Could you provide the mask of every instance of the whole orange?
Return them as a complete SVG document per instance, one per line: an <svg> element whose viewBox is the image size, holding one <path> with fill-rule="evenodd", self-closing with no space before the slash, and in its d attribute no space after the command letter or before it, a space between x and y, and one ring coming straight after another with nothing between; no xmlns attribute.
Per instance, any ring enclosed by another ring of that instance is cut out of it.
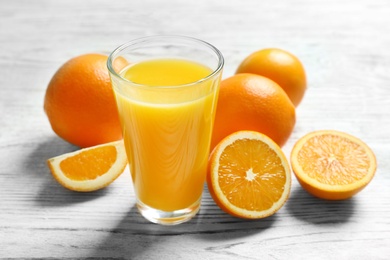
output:
<svg viewBox="0 0 390 260"><path fill-rule="evenodd" d="M273 81L265 77L259 75L242 73L235 75L222 81L221 83L216 113L211 146L211 150L225 137L235 132L243 130L250 130L260 132L268 136L281 147L288 139L295 125L295 107L281 87Z"/></svg>
<svg viewBox="0 0 390 260"><path fill-rule="evenodd" d="M61 66L52 78L47 88L44 101L44 109L50 122L52 128L57 135L69 142L80 147L88 147L121 139L122 137L120 123L114 95L111 85L108 71L106 64L108 56L100 54L86 54L71 59Z"/></svg>
<svg viewBox="0 0 390 260"><path fill-rule="evenodd" d="M268 48L253 53L244 59L237 69L236 74L241 73L252 73L264 76L274 81L282 87L289 97L294 105L297 106L301 101L307 88L306 76L304 68L300 60L292 54L284 50L275 48Z"/></svg>

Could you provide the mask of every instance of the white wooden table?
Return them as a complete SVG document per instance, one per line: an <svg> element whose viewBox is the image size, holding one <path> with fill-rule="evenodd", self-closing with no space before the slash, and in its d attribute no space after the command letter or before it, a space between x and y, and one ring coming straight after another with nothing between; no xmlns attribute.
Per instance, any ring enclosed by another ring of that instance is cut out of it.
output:
<svg viewBox="0 0 390 260"><path fill-rule="evenodd" d="M20 0L0 0L0 236L0 258L38 258L204 259L390 259L390 2L386 0L316 1L304 0L259 1L255 0L237 1L200 0L194 1L166 0L113 1L45 0L30 1ZM50 78L63 62L74 56L90 52L109 52L121 43L143 36L156 34L180 34L200 38L213 44L221 50L226 60L224 78L233 74L240 61L253 51L267 47L278 47L296 54L304 63L308 77L309 88L297 112L297 122L292 136L283 149L288 156L297 139L310 131L320 129L333 129L347 132L362 139L375 151L378 163L377 173L370 185L355 197L347 201L327 202L312 197L302 190L294 176L291 196L285 206L272 217L256 221L246 221L228 216L215 205L206 188L201 212L190 222L175 227L164 227L147 222L136 211L130 175L126 172L109 187L98 192L81 194L66 190L54 181L46 165L47 158L77 149L59 138L53 133L43 110L43 97Z"/></svg>

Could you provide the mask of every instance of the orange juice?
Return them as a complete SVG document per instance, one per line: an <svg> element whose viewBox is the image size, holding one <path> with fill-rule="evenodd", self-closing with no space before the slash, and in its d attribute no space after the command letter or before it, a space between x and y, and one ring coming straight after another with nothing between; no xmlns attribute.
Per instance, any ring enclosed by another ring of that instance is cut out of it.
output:
<svg viewBox="0 0 390 260"><path fill-rule="evenodd" d="M207 76L211 74L212 70L205 66L191 61L179 59L155 59L132 64L120 73L122 77L130 81L137 88L142 89L141 94L129 93L129 95L115 91L131 173L137 198L141 203L156 209L169 212L187 208L200 201L205 179L216 102L215 79L208 79Z"/></svg>

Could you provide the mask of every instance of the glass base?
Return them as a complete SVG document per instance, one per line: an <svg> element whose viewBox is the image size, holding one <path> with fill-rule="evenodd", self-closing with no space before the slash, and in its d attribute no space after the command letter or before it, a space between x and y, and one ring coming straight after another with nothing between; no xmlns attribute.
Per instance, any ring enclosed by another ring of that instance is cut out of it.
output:
<svg viewBox="0 0 390 260"><path fill-rule="evenodd" d="M139 201L137 201L137 207L141 215L148 220L153 223L164 225L175 225L189 221L192 218L196 215L200 208L200 199L195 203L187 208L170 212L160 210L152 208L146 205Z"/></svg>

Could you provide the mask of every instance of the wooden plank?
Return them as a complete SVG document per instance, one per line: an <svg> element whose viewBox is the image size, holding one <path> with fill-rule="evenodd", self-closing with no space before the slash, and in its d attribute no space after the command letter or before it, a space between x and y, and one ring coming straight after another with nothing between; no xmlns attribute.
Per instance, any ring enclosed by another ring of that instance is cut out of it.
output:
<svg viewBox="0 0 390 260"><path fill-rule="evenodd" d="M276 1L201 0L189 2L148 0L136 1L81 1L71 0L48 1L0 0L0 198L0 258L87 258L162 259L350 259L387 259L390 254L390 174L390 136L390 4L387 0L325 1ZM303 101L297 109L297 123L290 139L283 149L288 156L295 141L304 134L316 129L335 129L351 133L368 143L377 155L378 167L376 176L367 188L351 200L339 202L327 202L312 197L302 190L294 177L291 196L285 206L274 216L259 221L245 221L230 216L222 212L211 199L206 187L200 213L190 222L175 227L164 227L149 223L138 214L134 206L135 201L130 176L127 171L108 188L94 193L80 194L66 190L54 181L46 165L47 158L78 149L58 138L52 131L43 110L43 97L50 78L63 62L76 55L89 52L109 52L124 41L153 34L182 34L201 38L215 45L222 51L226 61L224 78L233 75L240 61L251 52L266 47L280 47L297 55L305 65L309 86Z"/></svg>

